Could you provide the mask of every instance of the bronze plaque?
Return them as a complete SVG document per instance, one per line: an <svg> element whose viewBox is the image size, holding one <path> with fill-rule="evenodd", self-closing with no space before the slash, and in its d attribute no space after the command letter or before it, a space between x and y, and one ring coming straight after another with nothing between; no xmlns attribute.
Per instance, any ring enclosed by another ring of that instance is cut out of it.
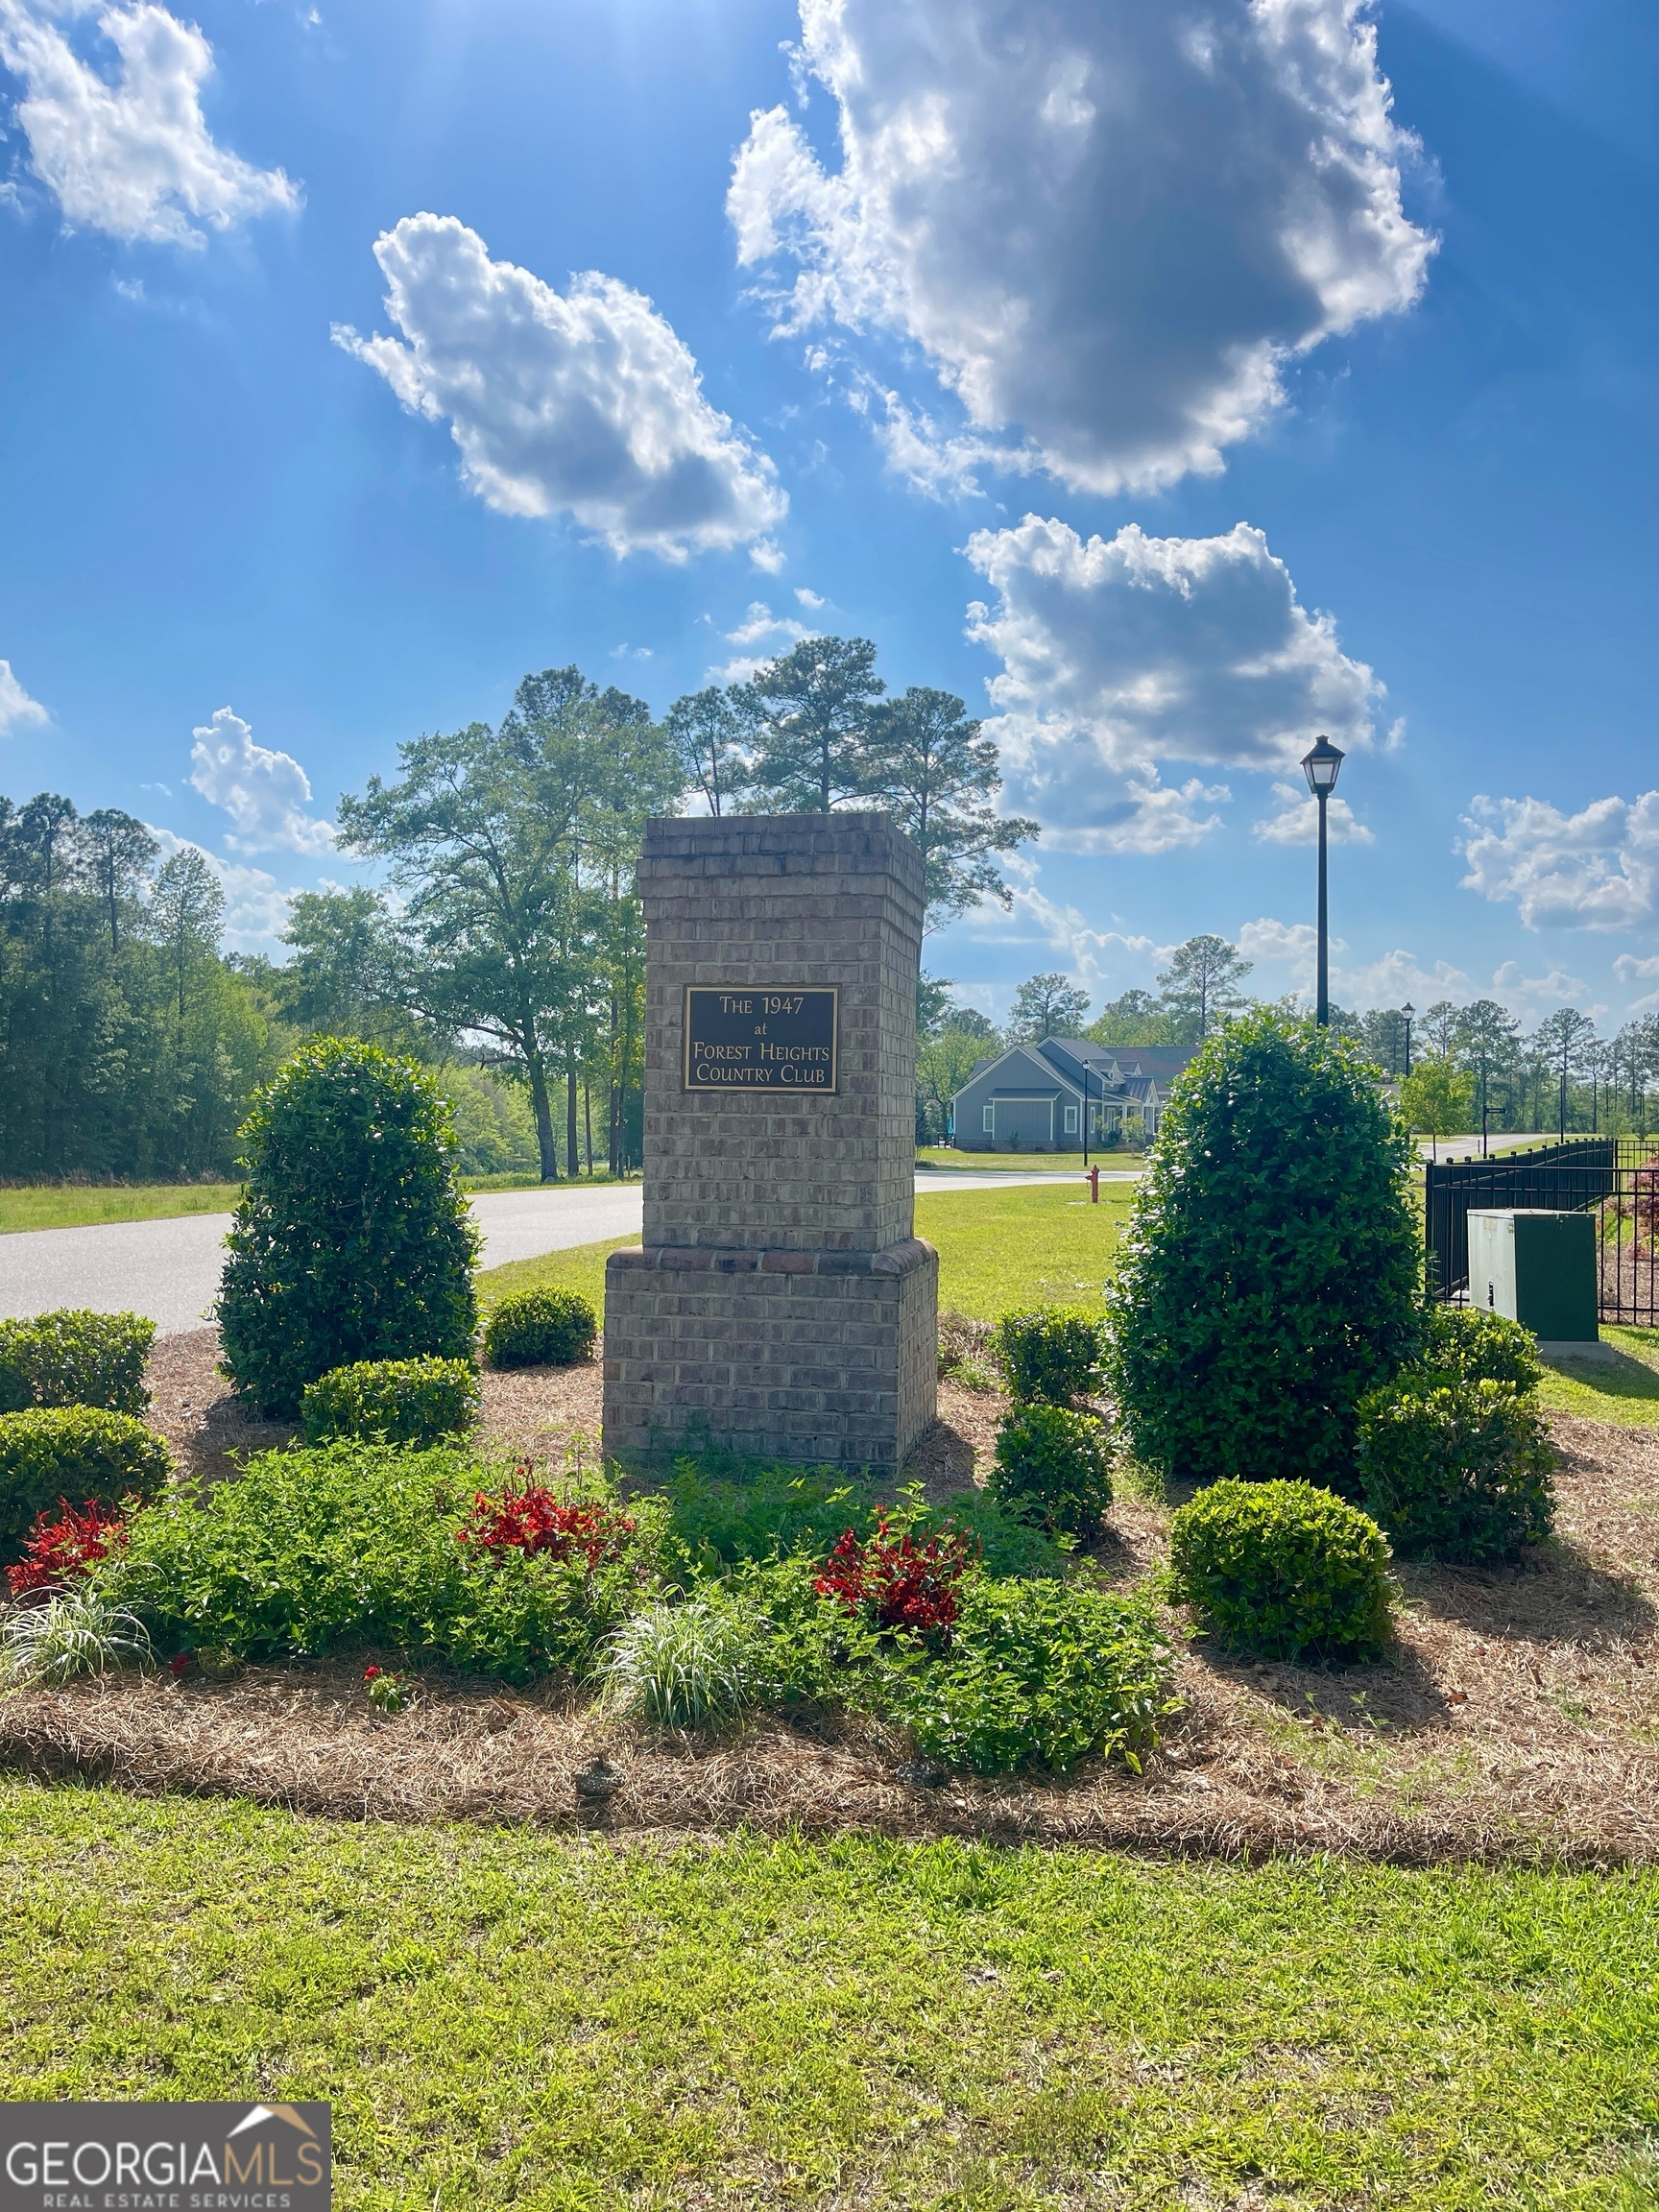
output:
<svg viewBox="0 0 1659 2212"><path fill-rule="evenodd" d="M837 1092L838 990L741 985L685 988L684 1087L688 1092L760 1090L794 1095Z"/></svg>

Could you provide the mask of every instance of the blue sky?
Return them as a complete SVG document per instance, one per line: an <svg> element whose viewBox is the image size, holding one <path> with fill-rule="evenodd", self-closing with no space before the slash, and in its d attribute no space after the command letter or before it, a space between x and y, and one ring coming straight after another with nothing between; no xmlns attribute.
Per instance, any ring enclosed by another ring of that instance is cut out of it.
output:
<svg viewBox="0 0 1659 2212"><path fill-rule="evenodd" d="M1614 1024L1659 992L1659 801L1652 763L1658 14L1628 0L1434 0L1362 12L1341 0L1030 1L752 0L214 0L196 9L0 0L0 365L7 528L0 532L0 789L127 806L222 865L240 943L269 949L286 889L359 878L326 833L332 806L419 732L498 715L525 670L572 661L663 707L811 627L872 636L890 685L942 684L996 720L1014 806L1046 826L1018 866L1015 908L970 915L930 945L928 964L995 1014L1026 974L1062 968L1102 998L1151 979L1163 950L1200 928L1242 942L1269 992L1307 982L1313 862L1293 760L1318 728L1350 748L1333 871L1334 992L1360 1005L1495 994L1528 1021L1567 1000Z"/></svg>

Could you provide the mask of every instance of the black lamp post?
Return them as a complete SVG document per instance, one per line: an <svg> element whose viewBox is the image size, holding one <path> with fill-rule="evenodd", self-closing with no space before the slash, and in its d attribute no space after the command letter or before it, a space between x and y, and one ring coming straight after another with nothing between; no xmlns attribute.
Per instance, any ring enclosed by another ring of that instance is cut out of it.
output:
<svg viewBox="0 0 1659 2212"><path fill-rule="evenodd" d="M1405 1076L1408 1079L1411 1070L1410 1048L1411 1045L1411 1027L1415 1010L1411 1002L1407 1001L1401 1009L1406 1026L1405 1052Z"/></svg>
<svg viewBox="0 0 1659 2212"><path fill-rule="evenodd" d="M1345 756L1322 734L1301 761L1309 786L1318 804L1316 1024L1327 1027L1329 1022L1327 874L1327 804Z"/></svg>

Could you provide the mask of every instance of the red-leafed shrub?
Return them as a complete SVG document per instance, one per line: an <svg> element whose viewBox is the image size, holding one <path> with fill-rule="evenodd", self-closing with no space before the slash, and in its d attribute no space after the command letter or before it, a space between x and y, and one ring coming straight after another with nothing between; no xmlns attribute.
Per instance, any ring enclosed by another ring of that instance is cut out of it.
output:
<svg viewBox="0 0 1659 2212"><path fill-rule="evenodd" d="M17 1599L38 1589L61 1584L90 1570L125 1533L125 1517L92 1501L80 1510L60 1500L59 1520L50 1519L51 1508L39 1512L24 1545L21 1559L5 1570L12 1596Z"/></svg>
<svg viewBox="0 0 1659 2212"><path fill-rule="evenodd" d="M958 1611L957 1582L974 1558L971 1539L958 1531L942 1531L919 1540L909 1532L891 1533L886 1515L880 1515L871 1537L862 1540L850 1528L834 1546L813 1586L820 1597L835 1597L850 1612L867 1609L878 1628L947 1640Z"/></svg>
<svg viewBox="0 0 1659 2212"><path fill-rule="evenodd" d="M559 1561L580 1558L591 1569L621 1556L637 1528L637 1521L606 1503L568 1503L548 1487L526 1481L522 1489L505 1491L496 1496L476 1492L471 1512L457 1531L456 1541L498 1555L509 1551L543 1554Z"/></svg>

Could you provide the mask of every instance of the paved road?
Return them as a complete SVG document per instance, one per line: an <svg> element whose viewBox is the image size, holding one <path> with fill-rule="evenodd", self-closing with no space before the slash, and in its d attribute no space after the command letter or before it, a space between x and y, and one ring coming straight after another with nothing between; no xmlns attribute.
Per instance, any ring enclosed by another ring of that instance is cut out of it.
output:
<svg viewBox="0 0 1659 2212"><path fill-rule="evenodd" d="M23 1316L66 1306L147 1313L164 1334L199 1328L217 1290L229 1214L209 1215L0 1235L0 1317ZM493 1266L564 1248L638 1233L641 1221L641 1190L637 1184L582 1189L550 1189L476 1194L470 1202L485 1238L484 1265ZM986 1189L1053 1182L1053 1174L923 1171L917 1177L918 1190Z"/></svg>

